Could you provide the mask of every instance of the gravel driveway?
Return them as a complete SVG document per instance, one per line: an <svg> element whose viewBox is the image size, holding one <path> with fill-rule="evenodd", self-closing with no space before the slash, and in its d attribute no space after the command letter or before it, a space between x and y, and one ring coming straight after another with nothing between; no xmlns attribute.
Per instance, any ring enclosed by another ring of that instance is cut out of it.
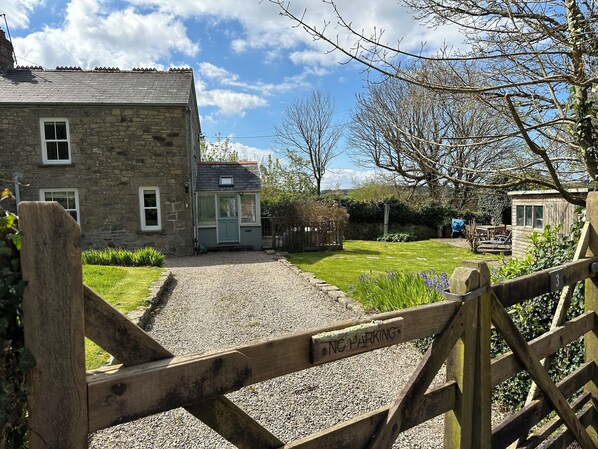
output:
<svg viewBox="0 0 598 449"><path fill-rule="evenodd" d="M156 340L177 355L194 353L305 329L357 317L358 313L345 308L285 266L263 252L242 252L238 253L212 253L194 257L170 259L169 266L176 279L174 290L156 317L148 332ZM250 386L227 396L283 441L293 440L389 403L407 380L421 356L409 343L382 349ZM90 437L90 448L105 448L230 448L234 447L183 409L177 409L98 432ZM402 435L395 446L414 449L442 448L443 419L437 418Z"/></svg>

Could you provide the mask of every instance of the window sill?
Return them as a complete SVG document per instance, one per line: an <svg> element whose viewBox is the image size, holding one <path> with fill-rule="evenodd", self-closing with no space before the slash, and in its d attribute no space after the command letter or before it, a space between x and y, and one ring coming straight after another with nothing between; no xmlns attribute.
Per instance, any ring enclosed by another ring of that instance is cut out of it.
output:
<svg viewBox="0 0 598 449"><path fill-rule="evenodd" d="M67 162L69 163L43 163L38 165L39 168L58 167L70 167L75 166L75 164L71 162Z"/></svg>
<svg viewBox="0 0 598 449"><path fill-rule="evenodd" d="M166 233L164 230L160 229L158 230L141 230L137 231L137 234L140 235L166 235Z"/></svg>

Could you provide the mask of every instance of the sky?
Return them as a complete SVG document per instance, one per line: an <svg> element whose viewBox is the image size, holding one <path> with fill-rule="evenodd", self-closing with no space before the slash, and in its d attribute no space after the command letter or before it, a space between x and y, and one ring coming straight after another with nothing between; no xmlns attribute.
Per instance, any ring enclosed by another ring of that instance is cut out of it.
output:
<svg viewBox="0 0 598 449"><path fill-rule="evenodd" d="M0 14L5 14L19 66L35 65L50 69L60 66L78 66L85 70L97 67L116 67L129 70L135 67L152 67L162 71L174 66L193 68L202 130L208 140L215 141L218 136L227 137L243 159L262 160L268 156L282 157L282 153L274 138L276 125L280 125L286 108L316 90L329 94L335 102L334 124L348 124L357 93L364 92L368 75L362 66L333 51L323 42L314 40L302 29L280 15L279 7L267 0L1 0ZM338 0L338 9L359 30L383 29L385 41L395 46L400 39L402 49L418 52L424 43L428 52L445 45L460 46L462 38L458 30L451 28L431 29L413 19L413 15L394 0ZM353 163L346 130L337 150L340 154L332 162L323 182L323 188L347 188L374 175L373 168ZM351 43L350 39L337 24L333 11L327 3L320 0L291 0L291 10L319 26L329 21L328 29L343 42ZM0 19L0 28L5 29L4 21Z"/></svg>

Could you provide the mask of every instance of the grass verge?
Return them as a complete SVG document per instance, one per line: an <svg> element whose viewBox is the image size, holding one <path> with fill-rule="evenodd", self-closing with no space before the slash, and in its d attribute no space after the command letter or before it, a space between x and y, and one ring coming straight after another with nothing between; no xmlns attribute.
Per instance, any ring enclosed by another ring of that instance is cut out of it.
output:
<svg viewBox="0 0 598 449"><path fill-rule="evenodd" d="M313 273L319 278L339 288L350 295L350 285L356 285L361 274L375 275L389 271L411 273L418 273L431 270L449 275L466 260L498 260L497 256L473 254L468 249L456 247L446 243L431 240L412 242L398 242L394 243L356 240L346 240L344 244L344 250L332 252L296 253L289 254L289 261L305 271Z"/></svg>
<svg viewBox="0 0 598 449"><path fill-rule="evenodd" d="M149 288L153 282L157 280L164 270L160 268L138 267L127 267L83 265L83 282L96 292L123 314L130 312L143 305L149 293ZM98 368L108 361L109 355L89 339L85 339L86 369L91 370Z"/></svg>

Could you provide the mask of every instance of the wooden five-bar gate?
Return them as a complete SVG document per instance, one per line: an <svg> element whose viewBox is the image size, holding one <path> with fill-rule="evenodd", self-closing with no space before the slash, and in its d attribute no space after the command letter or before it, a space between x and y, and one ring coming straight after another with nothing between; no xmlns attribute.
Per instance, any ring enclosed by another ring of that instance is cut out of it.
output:
<svg viewBox="0 0 598 449"><path fill-rule="evenodd" d="M453 272L448 299L440 303L377 315L238 346L232 349L176 357L133 324L82 283L80 233L77 224L55 203L21 203L19 212L23 241L21 257L23 275L27 283L24 300L25 343L38 362L28 375L30 448L86 448L90 432L181 406L239 448L251 449L272 448L390 448L400 433L444 413L446 448L477 448L536 447L551 437L548 448L563 448L575 440L583 449L596 448L596 358L598 351L596 310L598 305L598 256L598 234L592 224L598 223L598 194L589 194L586 226L573 263L490 286L490 273L484 262L468 262ZM364 352L432 335L436 337L404 388L386 406L292 442L283 442L223 395L242 387ZM545 293L561 289L561 299L551 331L527 343L504 308ZM539 393L531 392L527 405L496 427L491 426L491 388L522 371L526 370L537 384ZM556 384L548 376L545 366L554 352L582 336L585 340L585 364ZM93 373L85 372L84 336L89 337L122 363ZM586 280L586 312L565 323L565 317L574 284ZM490 359L491 324L504 338L513 352ZM448 376L444 385L429 387L440 368L446 363ZM540 422L542 427L529 435L529 431ZM557 413L549 420L545 419L553 410Z"/></svg>

